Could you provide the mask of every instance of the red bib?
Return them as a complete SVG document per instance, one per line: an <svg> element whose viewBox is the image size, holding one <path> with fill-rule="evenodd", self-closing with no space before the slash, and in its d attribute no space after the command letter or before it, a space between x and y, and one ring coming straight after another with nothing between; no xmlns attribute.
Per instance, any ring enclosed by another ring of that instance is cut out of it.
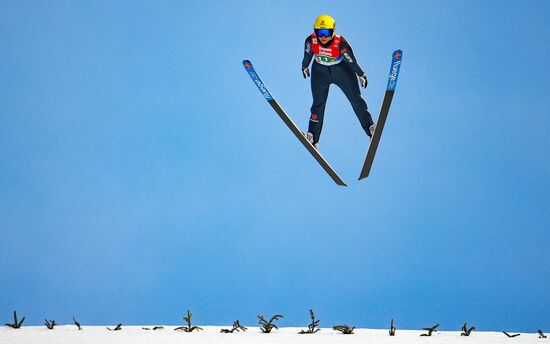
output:
<svg viewBox="0 0 550 344"><path fill-rule="evenodd" d="M330 45L327 47L322 46L314 32L311 37L312 37L312 49L315 56L316 61L321 64L329 66L337 64L341 62L343 58L340 54L340 50L339 48L341 39L341 35L335 35Z"/></svg>

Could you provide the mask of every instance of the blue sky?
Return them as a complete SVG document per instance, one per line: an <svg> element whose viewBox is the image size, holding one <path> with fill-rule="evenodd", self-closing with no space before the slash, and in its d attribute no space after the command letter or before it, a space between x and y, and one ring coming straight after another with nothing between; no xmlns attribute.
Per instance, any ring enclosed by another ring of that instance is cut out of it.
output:
<svg viewBox="0 0 550 344"><path fill-rule="evenodd" d="M3 1L0 5L0 175L0 315L8 322L14 309L27 317L28 324L40 325L45 317L65 323L75 314L83 324L177 324L188 307L199 325L226 325L239 318L245 325L256 325L256 315L284 314L280 326L307 326L309 307L314 309L323 327L344 323L360 327L383 328L394 318L398 328L415 329L441 322L441 329L458 330L466 320L480 330L533 331L550 327L550 256L548 252L549 176L548 48L550 3L546 1L398 1L280 1L276 2L90 1ZM399 84L370 178L356 181L369 142L341 90L331 87L320 149L350 187L337 187L296 140L257 91L240 62L249 58L276 98L302 128L306 129L311 101L310 85L300 74L303 44L317 14L332 14L370 80L363 95L376 118L386 84L391 52L399 47L404 53Z"/></svg>

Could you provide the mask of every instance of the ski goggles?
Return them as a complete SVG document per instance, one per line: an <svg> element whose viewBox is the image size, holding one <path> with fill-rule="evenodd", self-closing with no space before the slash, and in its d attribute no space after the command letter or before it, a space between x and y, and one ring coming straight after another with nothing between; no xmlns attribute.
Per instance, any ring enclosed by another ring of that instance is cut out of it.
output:
<svg viewBox="0 0 550 344"><path fill-rule="evenodd" d="M320 38L321 37L325 37L329 38L332 37L334 30L332 29L316 29L315 32L316 36Z"/></svg>

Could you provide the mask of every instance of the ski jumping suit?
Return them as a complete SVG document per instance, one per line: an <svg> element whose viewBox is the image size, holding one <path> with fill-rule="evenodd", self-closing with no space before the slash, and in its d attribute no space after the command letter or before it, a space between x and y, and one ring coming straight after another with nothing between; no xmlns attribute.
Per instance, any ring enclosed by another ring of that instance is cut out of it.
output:
<svg viewBox="0 0 550 344"><path fill-rule="evenodd" d="M336 84L344 93L350 102L365 132L370 136L369 126L373 124L372 116L368 111L367 105L361 94L356 75L361 76L365 73L357 63L350 45L341 35L335 35L333 39L325 45L320 42L314 34L306 38L305 43L304 55L302 63L302 70L308 67L314 55L316 56L312 66L311 79L311 86L313 98L313 103L311 107L311 116L309 122L309 130L313 135L313 141L318 143L322 128L325 108L330 84ZM341 63L343 59L346 63Z"/></svg>

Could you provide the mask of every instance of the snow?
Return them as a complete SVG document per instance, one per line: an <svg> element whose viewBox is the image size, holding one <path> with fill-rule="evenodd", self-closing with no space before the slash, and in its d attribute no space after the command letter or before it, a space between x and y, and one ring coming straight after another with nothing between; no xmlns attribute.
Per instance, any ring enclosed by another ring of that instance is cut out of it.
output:
<svg viewBox="0 0 550 344"><path fill-rule="evenodd" d="M36 343L45 344L54 343L89 344L151 343L206 344L221 343L228 344L237 343L242 344L297 343L336 344L341 343L350 344L381 343L404 344L425 343L436 344L466 343L470 344L491 343L550 343L550 339L539 339L536 333L522 333L519 337L509 338L500 332L474 332L468 337L460 336L460 332L443 331L435 333L430 337L419 337L427 331L403 330L398 329L395 336L389 336L387 330L365 329L354 329L355 334L345 335L330 329L325 328L314 334L297 334L300 330L308 327L283 328L275 330L268 334L261 333L259 327L249 327L246 332L227 334L219 332L223 328L231 328L231 326L203 326L203 331L190 333L174 331L175 326L166 326L161 330L143 330L142 326L152 328L159 325L129 326L123 326L121 331L108 331L105 326L84 326L81 332L73 325L56 326L54 330L49 330L44 326L24 326L18 330L7 327L0 328L0 344L27 344Z"/></svg>

